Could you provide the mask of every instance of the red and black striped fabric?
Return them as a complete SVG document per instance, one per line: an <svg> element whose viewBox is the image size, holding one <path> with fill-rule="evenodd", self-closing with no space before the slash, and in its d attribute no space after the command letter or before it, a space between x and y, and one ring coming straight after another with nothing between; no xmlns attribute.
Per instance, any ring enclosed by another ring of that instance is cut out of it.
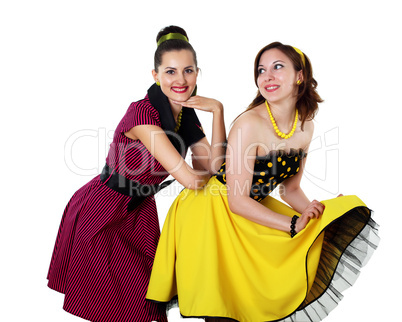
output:
<svg viewBox="0 0 402 322"><path fill-rule="evenodd" d="M49 287L65 294L64 309L73 314L91 321L102 322L147 322L156 320L160 322L167 321L165 308L144 299L146 293L160 231L154 196L147 197L142 204L129 213L126 209L131 197L119 193L104 185L97 176L75 193L65 208L56 241L47 278ZM129 139L123 134L135 126L142 124L161 126L159 114L151 104L148 97L132 104L116 129L107 159L107 164L117 172L127 178L138 181L143 184L158 184L168 177L160 163L156 161L141 142Z"/></svg>

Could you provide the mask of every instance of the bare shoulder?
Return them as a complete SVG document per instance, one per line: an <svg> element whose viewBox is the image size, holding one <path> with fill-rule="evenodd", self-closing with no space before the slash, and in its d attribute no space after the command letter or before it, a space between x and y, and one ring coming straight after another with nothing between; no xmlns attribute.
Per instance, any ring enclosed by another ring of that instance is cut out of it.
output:
<svg viewBox="0 0 402 322"><path fill-rule="evenodd" d="M303 131L304 131L306 136L307 136L311 139L313 135L314 131L314 121L312 120L306 120L303 127Z"/></svg>
<svg viewBox="0 0 402 322"><path fill-rule="evenodd" d="M314 121L312 120L306 120L303 126L303 130L301 133L300 139L302 139L299 142L300 146L305 149L308 148L312 140L314 132Z"/></svg>
<svg viewBox="0 0 402 322"><path fill-rule="evenodd" d="M242 129L252 131L257 129L260 127L262 120L259 114L253 109L245 112L238 117L234 122L231 131L234 130Z"/></svg>
<svg viewBox="0 0 402 322"><path fill-rule="evenodd" d="M228 140L229 144L237 144L241 141L244 144L260 145L260 144L265 142L267 138L266 135L267 134L266 127L267 120L262 117L261 109L259 107L255 107L255 108L248 110L239 116L235 121L229 133Z"/></svg>

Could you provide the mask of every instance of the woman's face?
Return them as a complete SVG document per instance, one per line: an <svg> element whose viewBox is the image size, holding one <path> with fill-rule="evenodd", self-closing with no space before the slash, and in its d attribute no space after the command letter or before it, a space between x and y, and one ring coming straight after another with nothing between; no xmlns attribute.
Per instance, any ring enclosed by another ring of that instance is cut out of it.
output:
<svg viewBox="0 0 402 322"><path fill-rule="evenodd" d="M289 58L281 51L278 49L274 48L264 52L261 56L258 67L258 77L257 82L260 93L269 103L278 103L290 99L294 100L297 95L297 86L296 82L300 79L302 82L302 72L295 71L293 64Z"/></svg>
<svg viewBox="0 0 402 322"><path fill-rule="evenodd" d="M152 71L155 82L159 81L162 92L168 97L169 101L175 101L182 102L188 100L191 96L195 88L198 74L198 69L194 61L193 53L188 50L181 50L177 51L173 51L165 52L162 57L162 62L158 69L158 73L154 70Z"/></svg>

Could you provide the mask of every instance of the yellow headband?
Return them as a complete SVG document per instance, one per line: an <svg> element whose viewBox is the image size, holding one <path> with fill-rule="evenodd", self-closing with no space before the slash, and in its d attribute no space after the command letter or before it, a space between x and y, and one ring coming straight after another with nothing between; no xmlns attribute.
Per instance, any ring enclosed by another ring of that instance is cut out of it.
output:
<svg viewBox="0 0 402 322"><path fill-rule="evenodd" d="M158 40L157 45L158 46L163 42L167 40L176 39L180 40L184 40L184 41L188 42L188 41L187 37L179 33L170 33L163 36Z"/></svg>
<svg viewBox="0 0 402 322"><path fill-rule="evenodd" d="M301 57L304 68L305 66L305 57L302 51L299 49L295 47L293 47L293 48Z"/></svg>

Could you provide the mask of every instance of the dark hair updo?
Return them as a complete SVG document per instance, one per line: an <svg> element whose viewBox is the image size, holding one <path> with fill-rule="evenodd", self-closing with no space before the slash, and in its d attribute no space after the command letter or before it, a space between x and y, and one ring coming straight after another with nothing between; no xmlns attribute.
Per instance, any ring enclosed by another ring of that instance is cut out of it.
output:
<svg viewBox="0 0 402 322"><path fill-rule="evenodd" d="M192 52L193 54L195 65L197 68L197 60L196 53L190 43L184 40L178 39L168 39L170 40L163 41L157 48L155 52L154 59L154 68L157 73L158 69L162 62L163 53L173 51L188 50ZM183 28L176 26L168 26L160 30L156 38L156 42L158 42L160 38L170 33L178 33L184 36L189 39L186 32Z"/></svg>

